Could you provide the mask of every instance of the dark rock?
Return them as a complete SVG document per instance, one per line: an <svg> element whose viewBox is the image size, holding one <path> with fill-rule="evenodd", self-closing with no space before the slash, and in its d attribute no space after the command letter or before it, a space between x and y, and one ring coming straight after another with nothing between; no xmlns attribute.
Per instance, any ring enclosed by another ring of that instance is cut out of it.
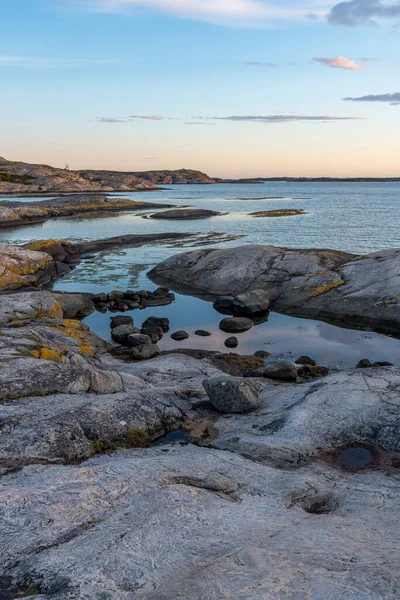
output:
<svg viewBox="0 0 400 600"><path fill-rule="evenodd" d="M219 215L222 213L214 211L205 209L175 209L177 210L172 210L160 212L152 214L149 218L154 219L162 219L185 220L204 219Z"/></svg>
<svg viewBox="0 0 400 600"><path fill-rule="evenodd" d="M152 339L147 335L142 334L138 333L133 334L129 335L126 341L127 346L132 347L147 345L152 343Z"/></svg>
<svg viewBox="0 0 400 600"><path fill-rule="evenodd" d="M220 322L219 327L222 331L235 333L244 332L251 329L254 325L252 320L242 317L233 317L224 319Z"/></svg>
<svg viewBox="0 0 400 600"><path fill-rule="evenodd" d="M233 301L233 308L234 314L241 316L250 317L254 315L268 311L270 305L270 301L266 291L262 290L255 290L236 296Z"/></svg>
<svg viewBox="0 0 400 600"><path fill-rule="evenodd" d="M168 288L162 287L158 287L153 293L154 296L168 296L170 292Z"/></svg>
<svg viewBox="0 0 400 600"><path fill-rule="evenodd" d="M152 316L147 319L146 319L142 325L142 329L153 327L160 327L165 334L169 331L169 319L167 318L160 318L158 317Z"/></svg>
<svg viewBox="0 0 400 600"><path fill-rule="evenodd" d="M144 344L136 347L132 347L130 353L132 357L138 360L146 360L151 358L159 354L160 354L160 348L155 344Z"/></svg>
<svg viewBox="0 0 400 600"><path fill-rule="evenodd" d="M295 366L291 363L287 361L282 361L272 365L266 367L263 372L263 377L270 379L274 379L278 380L291 382L296 381L297 377L297 371Z"/></svg>
<svg viewBox="0 0 400 600"><path fill-rule="evenodd" d="M195 335L203 337L208 337L212 335L213 334L209 332L204 330L196 330L195 333Z"/></svg>
<svg viewBox="0 0 400 600"><path fill-rule="evenodd" d="M54 292L53 295L57 301L61 306L63 310L63 317L67 319L80 319L85 317L94 312L94 305L92 295L89 293L66 293Z"/></svg>
<svg viewBox="0 0 400 600"><path fill-rule="evenodd" d="M146 306L152 307L155 306L164 306L172 303L175 299L175 295L171 293L172 294L166 295L168 296L160 295L154 295L146 299Z"/></svg>
<svg viewBox="0 0 400 600"><path fill-rule="evenodd" d="M297 364L306 365L316 366L317 364L317 362L313 359L307 356L302 356L295 360L296 365Z"/></svg>
<svg viewBox="0 0 400 600"><path fill-rule="evenodd" d="M186 331L182 330L181 330L174 333L170 336L173 340L178 341L182 341L189 338L189 335Z"/></svg>
<svg viewBox="0 0 400 600"><path fill-rule="evenodd" d="M141 334L147 335L151 338L153 342L159 340L163 337L164 333L162 328L158 326L155 326L151 327L143 327L140 331Z"/></svg>
<svg viewBox="0 0 400 600"><path fill-rule="evenodd" d="M231 296L222 296L218 298L217 298L214 303L213 305L215 310L224 314L226 314L226 312L231 313L233 312L233 306L234 298Z"/></svg>
<svg viewBox="0 0 400 600"><path fill-rule="evenodd" d="M329 369L325 367L321 366L317 366L305 364L300 368L297 371L298 376L305 378L313 378L324 377L329 374Z"/></svg>
<svg viewBox="0 0 400 600"><path fill-rule="evenodd" d="M108 295L108 300L115 300L124 299L125 294L123 291L119 290L112 290Z"/></svg>
<svg viewBox="0 0 400 600"><path fill-rule="evenodd" d="M128 316L123 316L119 315L119 316L112 317L111 320L110 325L111 329L115 328L121 325L133 325L134 323L132 317Z"/></svg>
<svg viewBox="0 0 400 600"><path fill-rule="evenodd" d="M385 361L378 361L371 364L373 365L371 366L376 367L385 367L394 366L393 363L392 363Z"/></svg>
<svg viewBox="0 0 400 600"><path fill-rule="evenodd" d="M226 339L224 343L226 347L231 348L236 348L239 344L239 342L237 338L235 337L230 337Z"/></svg>
<svg viewBox="0 0 400 600"><path fill-rule="evenodd" d="M271 356L271 353L268 352L263 350L259 350L260 351L256 351L254 354L255 357L267 358Z"/></svg>
<svg viewBox="0 0 400 600"><path fill-rule="evenodd" d="M139 333L139 329L138 329L132 325L120 325L120 326L113 328L111 332L111 335L114 341L120 344L124 345L128 345L128 339L130 335Z"/></svg>
<svg viewBox="0 0 400 600"><path fill-rule="evenodd" d="M93 302L96 304L103 303L107 303L108 301L108 297L106 293L98 293L93 296Z"/></svg>
<svg viewBox="0 0 400 600"><path fill-rule="evenodd" d="M149 294L150 293L146 290L139 290L141 291L137 292L140 297L143 298L147 298Z"/></svg>
<svg viewBox="0 0 400 600"><path fill-rule="evenodd" d="M357 363L356 368L362 369L360 368L368 368L372 367L372 362L368 359L362 359Z"/></svg>
<svg viewBox="0 0 400 600"><path fill-rule="evenodd" d="M258 397L249 383L242 379L224 376L206 380L203 381L203 385L211 403L219 412L226 413L240 413L249 411L258 408L260 404Z"/></svg>

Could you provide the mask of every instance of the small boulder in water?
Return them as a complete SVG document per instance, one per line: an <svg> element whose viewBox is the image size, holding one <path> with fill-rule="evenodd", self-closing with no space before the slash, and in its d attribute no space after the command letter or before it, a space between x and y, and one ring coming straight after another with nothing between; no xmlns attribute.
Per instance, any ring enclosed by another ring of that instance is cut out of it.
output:
<svg viewBox="0 0 400 600"><path fill-rule="evenodd" d="M189 338L189 334L185 331L183 330L175 332L171 336L171 338L176 341L181 341L185 340Z"/></svg>
<svg viewBox="0 0 400 600"><path fill-rule="evenodd" d="M224 343L226 347L231 348L236 348L239 344L238 338L233 336L228 338L227 338Z"/></svg>
<svg viewBox="0 0 400 600"><path fill-rule="evenodd" d="M233 317L224 319L220 322L219 327L222 331L230 333L230 332L235 333L244 332L251 329L254 325L253 321L247 318L241 317Z"/></svg>
<svg viewBox="0 0 400 600"><path fill-rule="evenodd" d="M111 318L110 327L113 329L120 326L121 325L133 325L134 323L133 318L129 316L125 316L119 315Z"/></svg>

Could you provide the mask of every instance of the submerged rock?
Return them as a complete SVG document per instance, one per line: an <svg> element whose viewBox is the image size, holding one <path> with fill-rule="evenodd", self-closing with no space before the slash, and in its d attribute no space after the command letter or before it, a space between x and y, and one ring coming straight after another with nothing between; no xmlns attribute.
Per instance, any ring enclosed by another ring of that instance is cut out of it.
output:
<svg viewBox="0 0 400 600"><path fill-rule="evenodd" d="M228 338L227 338L224 343L224 345L228 348L236 348L239 344L238 338L233 336Z"/></svg>
<svg viewBox="0 0 400 600"><path fill-rule="evenodd" d="M132 326L133 326L134 322L133 318L129 316L118 315L111 318L110 325L111 329L113 329L123 325Z"/></svg>
<svg viewBox="0 0 400 600"><path fill-rule="evenodd" d="M133 346L130 353L133 358L139 360L147 360L159 354L160 354L160 349L158 345L153 343L148 343L141 345Z"/></svg>
<svg viewBox="0 0 400 600"><path fill-rule="evenodd" d="M216 211L203 209L179 209L175 210L171 210L151 214L149 218L154 219L188 220L203 219L220 215L221 213Z"/></svg>
<svg viewBox="0 0 400 600"><path fill-rule="evenodd" d="M140 333L139 329L132 325L119 325L111 330L111 335L113 340L119 344L125 345L129 345L130 336L136 334Z"/></svg>
<svg viewBox="0 0 400 600"><path fill-rule="evenodd" d="M226 377L215 378L204 380L203 385L211 403L219 412L226 413L241 413L256 409L260 405L258 397L253 388L248 382L240 378Z"/></svg>

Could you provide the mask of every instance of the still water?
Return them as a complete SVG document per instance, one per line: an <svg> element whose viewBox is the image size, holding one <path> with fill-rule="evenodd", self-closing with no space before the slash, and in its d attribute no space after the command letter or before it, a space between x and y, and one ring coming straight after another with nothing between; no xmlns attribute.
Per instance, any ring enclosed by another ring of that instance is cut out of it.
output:
<svg viewBox="0 0 400 600"><path fill-rule="evenodd" d="M73 241L97 239L127 234L174 232L212 234L217 232L229 237L242 237L212 244L207 240L207 247L224 247L255 243L289 247L330 248L362 254L400 246L400 183L302 183L269 182L261 184L176 185L160 191L116 194L136 200L210 209L224 213L211 219L190 221L159 221L142 218L148 211L97 218L79 218L55 220L14 230L0 231L0 243L22 244L34 239L54 238ZM387 360L400 365L400 341L375 333L346 330L325 323L294 318L272 313L268 322L238 336L240 343L237 353L251 353L257 350L266 350L276 357L294 358L300 354L309 354L324 364L335 366L353 365L361 358L367 357L373 360ZM118 249L101 253L87 259L72 273L55 284L55 289L96 292L130 288L155 289L145 275L151 267L173 254L191 249L193 241L182 244L157 244L135 248ZM177 294L176 302L166 307L134 311L132 315L137 326L151 314L170 317L172 331L185 328L191 335L198 328L208 329L214 334L207 339L192 335L184 342L173 342L167 334L161 342L161 348L186 347L225 351L225 335L217 329L221 317L208 302ZM248 213L278 208L301 208L308 212L304 215L280 218L254 218ZM107 339L109 335L109 315L95 313L86 320L94 331Z"/></svg>

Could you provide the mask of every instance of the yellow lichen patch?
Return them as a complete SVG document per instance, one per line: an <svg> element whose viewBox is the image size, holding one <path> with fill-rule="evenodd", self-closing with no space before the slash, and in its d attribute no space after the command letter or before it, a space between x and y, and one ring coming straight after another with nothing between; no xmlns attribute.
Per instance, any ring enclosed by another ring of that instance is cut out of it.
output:
<svg viewBox="0 0 400 600"><path fill-rule="evenodd" d="M37 240L29 243L25 245L25 248L33 251L46 252L50 254L56 249L60 248L61 244L58 240L47 239L43 240Z"/></svg>
<svg viewBox="0 0 400 600"><path fill-rule="evenodd" d="M47 309L37 309L36 314L37 318L44 319L44 318L57 319L61 319L63 316L63 310L61 306L58 302L55 302L53 306L50 308L46 310Z"/></svg>
<svg viewBox="0 0 400 600"><path fill-rule="evenodd" d="M309 295L312 297L318 296L323 294L343 285L344 285L345 282L341 279L339 279L339 280L324 284L324 285L316 287L312 289Z"/></svg>
<svg viewBox="0 0 400 600"><path fill-rule="evenodd" d="M69 319L63 320L63 322L52 327L54 329L63 335L70 338L77 340L79 342L79 351L83 354L93 357L96 353L97 350L96 345L91 342L88 336L89 333L84 327L80 321Z"/></svg>
<svg viewBox="0 0 400 600"><path fill-rule="evenodd" d="M60 349L54 349L43 347L32 351L31 354L33 357L42 360L46 360L59 363L63 362L63 358L68 351L67 347L63 347Z"/></svg>

